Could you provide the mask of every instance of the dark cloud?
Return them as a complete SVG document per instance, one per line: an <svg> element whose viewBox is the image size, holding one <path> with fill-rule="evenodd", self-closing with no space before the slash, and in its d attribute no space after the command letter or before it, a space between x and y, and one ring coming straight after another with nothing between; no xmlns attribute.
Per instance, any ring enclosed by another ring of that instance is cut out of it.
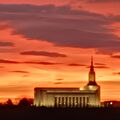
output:
<svg viewBox="0 0 120 120"><path fill-rule="evenodd" d="M14 43L10 42L1 42L0 40L0 47L14 47Z"/></svg>
<svg viewBox="0 0 120 120"><path fill-rule="evenodd" d="M54 84L62 84L62 82L54 82Z"/></svg>
<svg viewBox="0 0 120 120"><path fill-rule="evenodd" d="M30 55L37 56L41 56L54 57L68 57L64 54L58 53L57 52L53 52L41 51L26 51L19 53L22 55Z"/></svg>
<svg viewBox="0 0 120 120"><path fill-rule="evenodd" d="M115 58L120 59L120 55L111 55L112 58Z"/></svg>
<svg viewBox="0 0 120 120"><path fill-rule="evenodd" d="M10 60L0 59L0 63L11 64L19 64L21 62Z"/></svg>
<svg viewBox="0 0 120 120"><path fill-rule="evenodd" d="M29 64L33 64L46 65L57 65L61 63L48 62L24 62L22 63Z"/></svg>
<svg viewBox="0 0 120 120"><path fill-rule="evenodd" d="M83 64L71 63L72 64L68 64L68 66L74 66L76 67L79 66L77 67L82 66L87 66Z"/></svg>
<svg viewBox="0 0 120 120"><path fill-rule="evenodd" d="M90 15L94 16L92 15L101 16L99 15L94 13L94 14L90 12L82 10L80 11L74 10L73 11L69 5L57 6L56 6L52 4L42 5L38 5L22 4L0 4L0 12L3 13L3 12L5 13L14 13L16 15L15 13L19 14L20 17L18 19L22 16L24 15L28 15L28 16L28 17L32 17L30 16L29 15L32 13L34 13L31 15L33 15L35 12L38 16L34 15L39 18L39 16L38 13L42 15L41 16L40 18L44 18L46 14L49 18L50 16L52 17L56 17L52 15L61 14L65 15L63 14L71 15L69 14L74 15L80 15L81 12L81 15L92 16ZM13 17L13 14L11 14L12 16L10 17L10 14L8 17L4 17L4 18L15 19L15 17ZM50 14L51 12L52 16L48 14Z"/></svg>
<svg viewBox="0 0 120 120"><path fill-rule="evenodd" d="M94 68L101 69L108 69L111 68L105 65L95 65ZM90 68L90 66L87 66L87 68Z"/></svg>
<svg viewBox="0 0 120 120"><path fill-rule="evenodd" d="M83 48L94 48L100 51L106 51L106 47L108 50L115 51L120 51L120 42L119 37L113 34L113 30L108 27L107 26L112 24L117 21L120 22L119 16L106 16L95 13L94 13L80 9L81 10L75 10L73 9L69 6L63 6L45 5L41 6L29 5L16 5L8 4L10 5L5 4L7 5L0 5L0 20L9 21L10 27L11 25L14 29L13 34L20 34L29 40L33 40L38 39L36 40L42 41L41 40L50 42L58 46L76 47Z"/></svg>
<svg viewBox="0 0 120 120"><path fill-rule="evenodd" d="M120 72L113 72L113 75L120 75Z"/></svg>
<svg viewBox="0 0 120 120"><path fill-rule="evenodd" d="M34 12L32 13L37 12L44 12L45 9L46 11L50 9L52 9L50 10L54 9L54 6L52 5L46 5L48 6L44 5L40 7L36 5L24 4L10 4L12 5L8 4L0 4L0 11L3 12L19 13L27 13L28 12L29 13ZM23 9L20 9L21 8Z"/></svg>
<svg viewBox="0 0 120 120"><path fill-rule="evenodd" d="M102 3L111 2L115 2L113 3L117 2L120 2L120 0L85 0L86 2L95 3Z"/></svg>
<svg viewBox="0 0 120 120"><path fill-rule="evenodd" d="M3 64L39 64L39 65L57 65L62 63L55 63L55 62L46 62L45 60L43 63L41 60L40 62L34 62L34 61L25 61L25 62L14 61L14 60L5 60L5 59L0 59L0 63L3 63ZM16 71L16 72L20 72L20 71ZM15 72L15 71L14 71ZM22 71L21 72L22 72Z"/></svg>
<svg viewBox="0 0 120 120"><path fill-rule="evenodd" d="M104 66L107 64L102 63L95 63L95 65L99 65L102 66L100 65Z"/></svg>
<svg viewBox="0 0 120 120"><path fill-rule="evenodd" d="M59 78L55 80L59 81L63 81L65 79Z"/></svg>
<svg viewBox="0 0 120 120"><path fill-rule="evenodd" d="M20 73L24 73L22 74L26 73L25 74L30 72L27 71L17 70L15 71L9 71L11 72Z"/></svg>
<svg viewBox="0 0 120 120"><path fill-rule="evenodd" d="M102 69L107 69L111 68L103 65L98 65L100 66L95 66L95 68Z"/></svg>

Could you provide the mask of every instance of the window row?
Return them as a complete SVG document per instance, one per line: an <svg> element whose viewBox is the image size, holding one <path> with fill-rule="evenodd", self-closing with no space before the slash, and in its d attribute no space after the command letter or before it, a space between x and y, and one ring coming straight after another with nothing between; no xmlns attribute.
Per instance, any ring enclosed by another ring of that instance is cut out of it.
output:
<svg viewBox="0 0 120 120"><path fill-rule="evenodd" d="M55 107L87 107L89 103L89 97L55 97L54 99L54 103Z"/></svg>

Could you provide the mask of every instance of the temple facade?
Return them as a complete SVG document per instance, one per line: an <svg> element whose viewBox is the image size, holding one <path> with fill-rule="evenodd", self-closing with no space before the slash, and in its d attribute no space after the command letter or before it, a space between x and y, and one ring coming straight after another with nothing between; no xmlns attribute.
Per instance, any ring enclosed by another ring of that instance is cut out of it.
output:
<svg viewBox="0 0 120 120"><path fill-rule="evenodd" d="M85 107L99 107L100 105L100 86L96 83L95 70L94 72L93 58L91 58L91 62L89 74L88 76L89 76L88 82L84 87L80 88L41 88L39 87L34 89L34 105L38 107L42 106L49 107L72 107L70 108L76 107L80 108Z"/></svg>

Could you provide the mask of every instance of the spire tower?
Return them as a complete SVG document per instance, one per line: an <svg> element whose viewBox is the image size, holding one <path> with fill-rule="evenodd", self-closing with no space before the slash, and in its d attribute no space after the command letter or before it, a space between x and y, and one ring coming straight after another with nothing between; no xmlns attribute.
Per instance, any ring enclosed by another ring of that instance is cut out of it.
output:
<svg viewBox="0 0 120 120"><path fill-rule="evenodd" d="M91 56L91 62L89 74L89 80L88 85L97 85L96 82L96 77L94 69L94 65L93 56Z"/></svg>

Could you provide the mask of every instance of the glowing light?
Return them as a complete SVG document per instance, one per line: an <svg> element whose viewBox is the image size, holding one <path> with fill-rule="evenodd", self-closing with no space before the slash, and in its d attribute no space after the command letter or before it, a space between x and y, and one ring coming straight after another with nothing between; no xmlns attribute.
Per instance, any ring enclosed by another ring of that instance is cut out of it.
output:
<svg viewBox="0 0 120 120"><path fill-rule="evenodd" d="M86 88L83 87L79 88L79 90L86 90L84 89Z"/></svg>
<svg viewBox="0 0 120 120"><path fill-rule="evenodd" d="M110 102L110 105L114 104L112 103L114 102Z"/></svg>

